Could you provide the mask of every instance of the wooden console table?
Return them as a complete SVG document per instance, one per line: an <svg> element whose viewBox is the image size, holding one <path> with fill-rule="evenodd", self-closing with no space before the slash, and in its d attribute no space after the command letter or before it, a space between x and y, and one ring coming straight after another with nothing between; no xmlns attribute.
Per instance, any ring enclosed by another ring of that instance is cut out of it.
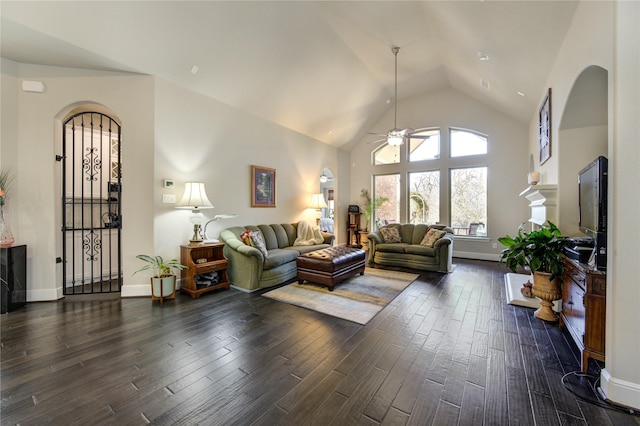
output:
<svg viewBox="0 0 640 426"><path fill-rule="evenodd" d="M181 291L188 294L193 298L198 298L201 294L218 289L229 289L230 286L227 274L228 262L223 253L224 243L212 243L193 246L185 245L180 245L181 253L181 263L188 268L181 271ZM212 284L205 286L199 286L196 282L196 276L213 272L217 272L217 283Z"/></svg>
<svg viewBox="0 0 640 426"><path fill-rule="evenodd" d="M605 326L606 304L606 272L593 270L589 266L570 259L565 258L565 271L562 284L562 310L560 318L560 326L566 326L582 355L581 366L583 372L587 371L589 358L605 362Z"/></svg>

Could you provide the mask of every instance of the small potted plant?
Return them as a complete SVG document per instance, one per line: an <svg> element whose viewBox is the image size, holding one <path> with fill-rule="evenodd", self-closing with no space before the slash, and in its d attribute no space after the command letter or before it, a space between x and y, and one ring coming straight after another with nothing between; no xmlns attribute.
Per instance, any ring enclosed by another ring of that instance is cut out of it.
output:
<svg viewBox="0 0 640 426"><path fill-rule="evenodd" d="M515 238L508 235L497 239L500 243L506 247L500 254L500 263L504 262L511 271L516 272L518 268L522 267L529 270L533 275L533 286L532 291L533 295L541 299L541 306L534 314L537 318L549 321L556 321L558 317L551 307L553 301L562 298L561 282L564 271L564 262L562 257L567 241L554 223L547 221L548 226L529 232L524 231L524 224L520 225Z"/></svg>
<svg viewBox="0 0 640 426"><path fill-rule="evenodd" d="M176 272L182 270L187 269L187 266L180 264L177 259L165 260L160 256L137 255L136 257L147 264L133 274L146 270L153 269L154 273L151 279L152 300L160 300L161 304L165 298L170 299L175 297L176 279Z"/></svg>

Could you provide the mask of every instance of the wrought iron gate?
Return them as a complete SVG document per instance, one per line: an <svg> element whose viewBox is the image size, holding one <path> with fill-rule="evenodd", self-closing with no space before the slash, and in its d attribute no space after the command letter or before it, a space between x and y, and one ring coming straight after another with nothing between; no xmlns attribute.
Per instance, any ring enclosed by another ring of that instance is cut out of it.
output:
<svg viewBox="0 0 640 426"><path fill-rule="evenodd" d="M121 203L121 126L109 116L96 112L82 112L69 117L63 124L62 156L58 157L62 164L62 220L63 278L65 295L120 292L122 284L121 253L121 232L122 226Z"/></svg>

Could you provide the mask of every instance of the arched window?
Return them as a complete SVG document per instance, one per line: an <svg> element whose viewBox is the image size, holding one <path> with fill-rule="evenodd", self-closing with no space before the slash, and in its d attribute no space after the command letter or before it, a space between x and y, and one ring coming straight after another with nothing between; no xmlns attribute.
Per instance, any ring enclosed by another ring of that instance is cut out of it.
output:
<svg viewBox="0 0 640 426"><path fill-rule="evenodd" d="M487 237L487 219L488 137L480 132L458 128L451 128L443 134L438 127L415 131L404 145L393 147L385 144L374 151L374 166L385 165L377 174L374 170L372 194L387 201L374 212L374 221L378 226L394 221L406 223L447 224L453 228L456 235L470 238ZM443 157L442 153L450 153Z"/></svg>
<svg viewBox="0 0 640 426"><path fill-rule="evenodd" d="M392 146L384 142L379 148L374 151L373 156L373 165L381 165L399 163L400 161L400 146Z"/></svg>
<svg viewBox="0 0 640 426"><path fill-rule="evenodd" d="M452 158L466 156L487 154L487 149L488 145L487 141L487 137L479 133L461 129L456 129L452 128L450 131L450 152Z"/></svg>
<svg viewBox="0 0 640 426"><path fill-rule="evenodd" d="M417 131L411 134L409 138L409 155L408 153L409 162L431 160L440 158L440 129L424 129L426 130Z"/></svg>

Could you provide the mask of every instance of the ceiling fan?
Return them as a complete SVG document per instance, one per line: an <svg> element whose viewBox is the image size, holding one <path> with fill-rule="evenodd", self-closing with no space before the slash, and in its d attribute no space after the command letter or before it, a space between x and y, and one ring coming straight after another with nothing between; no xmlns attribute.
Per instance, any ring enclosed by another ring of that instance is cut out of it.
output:
<svg viewBox="0 0 640 426"><path fill-rule="evenodd" d="M330 177L326 175L324 170L323 170L319 180L320 180L321 183L325 183L333 181L333 177Z"/></svg>
<svg viewBox="0 0 640 426"><path fill-rule="evenodd" d="M406 138L410 136L416 130L411 128L405 128L401 129L397 128L397 84L398 80L397 75L397 56L400 49L399 47L392 47L391 51L394 55L395 59L395 83L394 106L394 128L385 133L368 133L373 135L385 136L385 138L369 142L367 143L370 144L386 141L391 146L398 146L403 144Z"/></svg>

